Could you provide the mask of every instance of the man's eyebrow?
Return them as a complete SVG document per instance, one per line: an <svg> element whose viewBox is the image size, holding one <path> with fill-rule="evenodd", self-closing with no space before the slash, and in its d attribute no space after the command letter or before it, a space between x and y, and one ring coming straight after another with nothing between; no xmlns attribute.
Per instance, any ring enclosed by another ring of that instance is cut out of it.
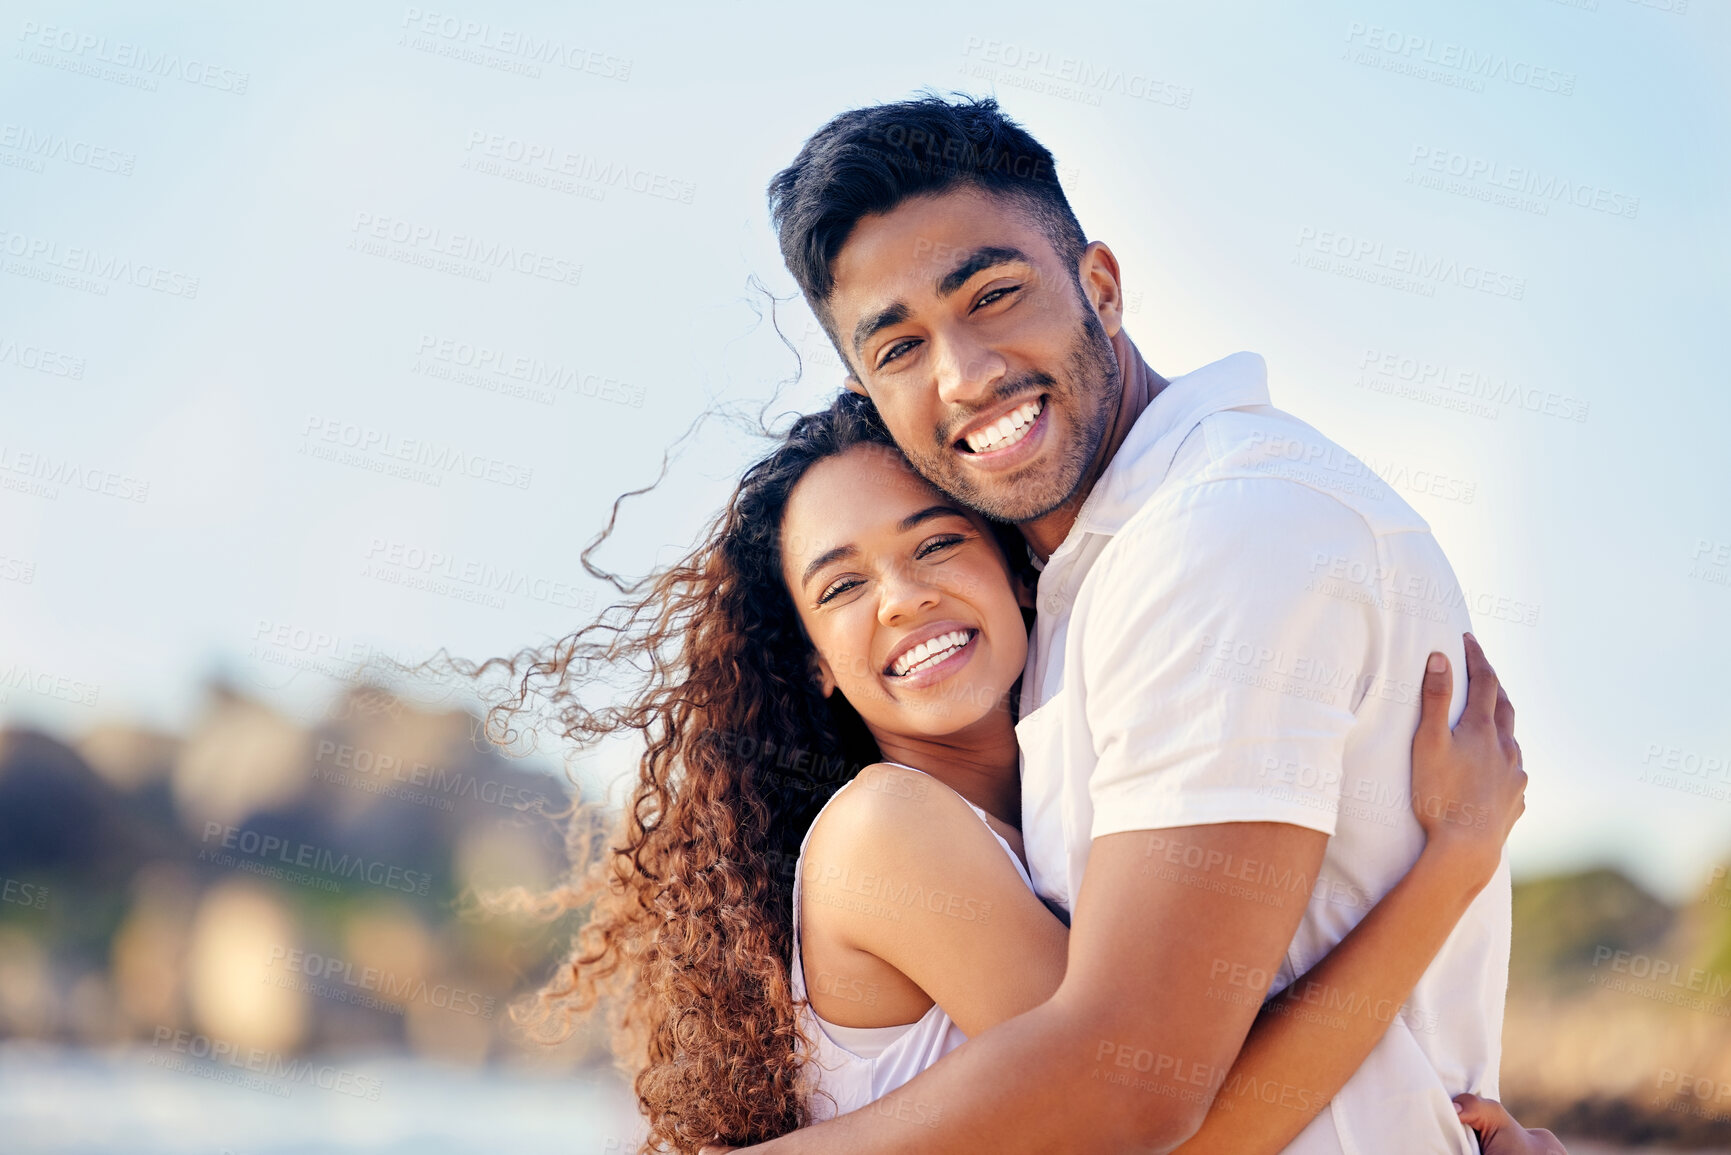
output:
<svg viewBox="0 0 1731 1155"><path fill-rule="evenodd" d="M826 551L811 561L802 573L800 585L803 589L817 573L832 563L857 553L856 547L850 545L842 545Z"/></svg>
<svg viewBox="0 0 1731 1155"><path fill-rule="evenodd" d="M958 290L980 271L999 265L1013 263L1034 264L1028 256L1016 248L1001 246L983 246L964 257L955 267L938 279L935 288L938 296L946 298Z"/></svg>
<svg viewBox="0 0 1731 1155"><path fill-rule="evenodd" d="M906 532L929 520L939 517L952 515L965 518L966 514L956 506L949 504L935 504L909 515L898 524L898 532Z"/></svg>
<svg viewBox="0 0 1731 1155"><path fill-rule="evenodd" d="M908 306L902 302L895 302L874 315L863 318L856 326L853 338L853 346L856 356L861 355L864 343L875 334L885 328L903 322L911 315Z"/></svg>

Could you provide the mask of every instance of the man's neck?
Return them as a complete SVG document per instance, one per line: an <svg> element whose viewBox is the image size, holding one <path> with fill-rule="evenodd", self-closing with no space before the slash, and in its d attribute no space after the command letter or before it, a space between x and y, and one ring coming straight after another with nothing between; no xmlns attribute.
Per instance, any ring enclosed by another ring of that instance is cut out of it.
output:
<svg viewBox="0 0 1731 1155"><path fill-rule="evenodd" d="M1083 505L1095 484L1113 459L1137 420L1168 382L1146 363L1124 329L1110 340L1120 368L1123 386L1116 411L1111 414L1099 449L1084 474L1082 482L1069 500L1042 517L1018 526L1041 562L1048 559L1068 535Z"/></svg>

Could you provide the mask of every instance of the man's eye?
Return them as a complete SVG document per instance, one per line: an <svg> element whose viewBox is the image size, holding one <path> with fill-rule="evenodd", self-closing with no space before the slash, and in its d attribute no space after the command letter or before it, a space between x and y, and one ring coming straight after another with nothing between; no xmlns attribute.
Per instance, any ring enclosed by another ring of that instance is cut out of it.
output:
<svg viewBox="0 0 1731 1155"><path fill-rule="evenodd" d="M877 368L882 368L901 356L916 345L916 341L910 339L898 342L891 346L880 360Z"/></svg>
<svg viewBox="0 0 1731 1155"><path fill-rule="evenodd" d="M842 578L825 588L818 598L818 605L825 604L834 598L854 588L860 584L860 580L856 578Z"/></svg>
<svg viewBox="0 0 1731 1155"><path fill-rule="evenodd" d="M1020 291L1023 286L1013 285L993 290L984 295L974 306L975 310L991 304L1009 295Z"/></svg>
<svg viewBox="0 0 1731 1155"><path fill-rule="evenodd" d="M941 537L931 539L921 545L916 551L915 556L917 560L923 560L941 551L960 544L965 539L960 535L946 535Z"/></svg>

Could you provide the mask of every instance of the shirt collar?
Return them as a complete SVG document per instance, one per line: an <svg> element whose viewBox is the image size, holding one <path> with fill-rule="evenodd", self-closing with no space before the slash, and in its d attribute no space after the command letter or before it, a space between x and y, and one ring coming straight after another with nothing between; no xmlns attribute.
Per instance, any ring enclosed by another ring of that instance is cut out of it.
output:
<svg viewBox="0 0 1731 1155"><path fill-rule="evenodd" d="M1254 352L1238 352L1171 380L1140 415L1120 447L1095 484L1066 540L1088 533L1115 535L1165 480L1180 445L1204 418L1224 410L1270 404L1264 359Z"/></svg>

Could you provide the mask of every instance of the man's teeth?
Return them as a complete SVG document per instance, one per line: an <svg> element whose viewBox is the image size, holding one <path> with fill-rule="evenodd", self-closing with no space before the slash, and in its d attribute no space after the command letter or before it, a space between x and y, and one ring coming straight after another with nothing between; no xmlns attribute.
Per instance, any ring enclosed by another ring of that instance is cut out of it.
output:
<svg viewBox="0 0 1731 1155"><path fill-rule="evenodd" d="M1042 411L1043 403L1037 398L1024 404L991 425L967 435L966 442L972 451L978 453L1004 448L1019 441Z"/></svg>
<svg viewBox="0 0 1731 1155"><path fill-rule="evenodd" d="M899 657L892 667L892 673L899 678L940 662L968 643L972 636L972 630L955 630L918 644Z"/></svg>

